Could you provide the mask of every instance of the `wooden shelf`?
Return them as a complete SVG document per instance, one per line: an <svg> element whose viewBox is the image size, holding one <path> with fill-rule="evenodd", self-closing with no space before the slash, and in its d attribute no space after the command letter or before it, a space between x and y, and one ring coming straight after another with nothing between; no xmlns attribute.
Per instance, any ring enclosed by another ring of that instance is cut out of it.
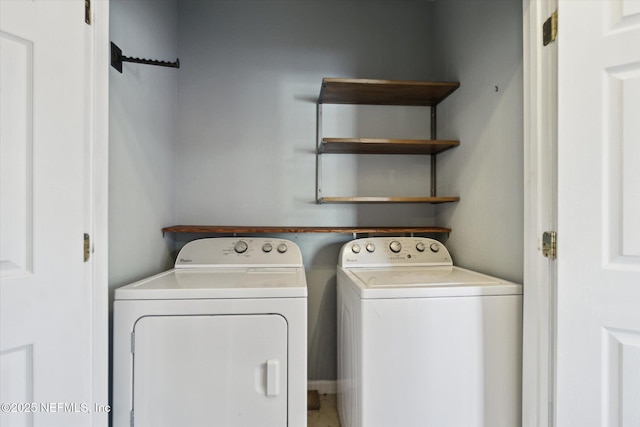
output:
<svg viewBox="0 0 640 427"><path fill-rule="evenodd" d="M435 204L455 202L459 201L459 197L323 197L318 200L318 204L327 203L339 204L342 203L348 203L352 204L357 203L419 203Z"/></svg>
<svg viewBox="0 0 640 427"><path fill-rule="evenodd" d="M435 227L293 227L289 226L285 227L271 226L218 226L196 225L176 225L161 229L163 233L200 233L223 234L242 234L281 233L335 233L354 234L366 233L395 234L418 233L451 233L451 228Z"/></svg>
<svg viewBox="0 0 640 427"><path fill-rule="evenodd" d="M333 104L395 105L414 106L434 106L438 104L459 87L459 82L434 82L412 81L359 79L323 78L322 85L318 103Z"/></svg>
<svg viewBox="0 0 640 427"><path fill-rule="evenodd" d="M318 133L316 155L316 199L318 204L331 203L381 204L386 203L423 203L434 204L455 202L459 201L459 197L436 197L436 155L459 145L459 141L447 140L437 140L436 135L436 105L445 99L461 85L457 82L439 82L357 79L323 78L317 108ZM431 155L431 197L322 197L322 154L406 154ZM322 133L322 104L352 104L402 106L418 106L431 107L431 139L392 139L370 138L323 138Z"/></svg>
<svg viewBox="0 0 640 427"><path fill-rule="evenodd" d="M406 139L388 139L366 138L323 138L319 149L319 153L345 154L417 154L434 155L455 147L459 145L459 141L449 140L428 140Z"/></svg>

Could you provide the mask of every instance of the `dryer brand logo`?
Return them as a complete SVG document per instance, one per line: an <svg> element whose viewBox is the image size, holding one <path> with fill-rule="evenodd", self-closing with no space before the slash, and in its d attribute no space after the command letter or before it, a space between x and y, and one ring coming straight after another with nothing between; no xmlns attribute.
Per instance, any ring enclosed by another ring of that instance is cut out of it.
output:
<svg viewBox="0 0 640 427"><path fill-rule="evenodd" d="M187 263L191 263L192 261L191 259L187 259L181 258L180 257L179 262Z"/></svg>

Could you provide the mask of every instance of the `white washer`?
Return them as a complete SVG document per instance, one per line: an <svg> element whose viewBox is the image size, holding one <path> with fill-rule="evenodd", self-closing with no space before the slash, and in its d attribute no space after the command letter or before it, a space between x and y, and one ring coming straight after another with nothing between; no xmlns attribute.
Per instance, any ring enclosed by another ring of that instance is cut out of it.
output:
<svg viewBox="0 0 640 427"><path fill-rule="evenodd" d="M342 427L475 427L513 427L521 424L521 369L522 289L520 285L453 266L451 257L446 247L435 240L426 238L365 238L346 243L341 250L338 269L338 409Z"/></svg>
<svg viewBox="0 0 640 427"><path fill-rule="evenodd" d="M255 238L214 238L191 241L179 252L175 268L116 290L114 306L114 348L113 427L199 427L218 425L228 427L265 427L306 426L307 354L307 286L300 250L295 243L281 239Z"/></svg>

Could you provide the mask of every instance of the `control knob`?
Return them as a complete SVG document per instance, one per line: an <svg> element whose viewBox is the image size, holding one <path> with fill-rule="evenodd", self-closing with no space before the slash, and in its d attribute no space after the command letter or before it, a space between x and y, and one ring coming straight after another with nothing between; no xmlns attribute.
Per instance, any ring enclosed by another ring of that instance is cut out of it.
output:
<svg viewBox="0 0 640 427"><path fill-rule="evenodd" d="M401 251L402 247L401 243L399 241L395 241L395 240L391 242L389 246L390 250L395 253L399 253Z"/></svg>
<svg viewBox="0 0 640 427"><path fill-rule="evenodd" d="M416 250L419 252L424 252L426 248L425 244L422 242L418 242L416 245Z"/></svg>
<svg viewBox="0 0 640 427"><path fill-rule="evenodd" d="M271 252L273 248L271 243L265 243L262 247L263 252L267 253Z"/></svg>
<svg viewBox="0 0 640 427"><path fill-rule="evenodd" d="M236 253L241 254L247 251L248 247L248 245L245 241L241 240L235 244L234 249Z"/></svg>
<svg viewBox="0 0 640 427"><path fill-rule="evenodd" d="M279 253L285 253L288 249L287 245L284 243L282 243L278 245L277 249Z"/></svg>
<svg viewBox="0 0 640 427"><path fill-rule="evenodd" d="M351 248L353 253L357 254L360 253L361 249L360 245L358 244L353 244Z"/></svg>
<svg viewBox="0 0 640 427"><path fill-rule="evenodd" d="M439 252L440 248L440 245L436 243L432 243L430 246L430 250L434 253L435 253Z"/></svg>
<svg viewBox="0 0 640 427"><path fill-rule="evenodd" d="M373 253L375 250L375 245L373 243L369 243L366 245L366 249L369 253Z"/></svg>

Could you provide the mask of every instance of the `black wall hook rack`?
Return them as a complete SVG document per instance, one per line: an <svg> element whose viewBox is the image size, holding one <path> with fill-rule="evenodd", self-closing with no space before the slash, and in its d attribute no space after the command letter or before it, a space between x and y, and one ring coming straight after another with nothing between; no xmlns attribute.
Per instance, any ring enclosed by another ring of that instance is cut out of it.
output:
<svg viewBox="0 0 640 427"><path fill-rule="evenodd" d="M122 55L122 50L118 46L111 42L111 65L122 74L122 63L125 62L153 65L160 66L175 68L180 68L180 63L178 58L175 62L153 60L141 58L133 58Z"/></svg>

